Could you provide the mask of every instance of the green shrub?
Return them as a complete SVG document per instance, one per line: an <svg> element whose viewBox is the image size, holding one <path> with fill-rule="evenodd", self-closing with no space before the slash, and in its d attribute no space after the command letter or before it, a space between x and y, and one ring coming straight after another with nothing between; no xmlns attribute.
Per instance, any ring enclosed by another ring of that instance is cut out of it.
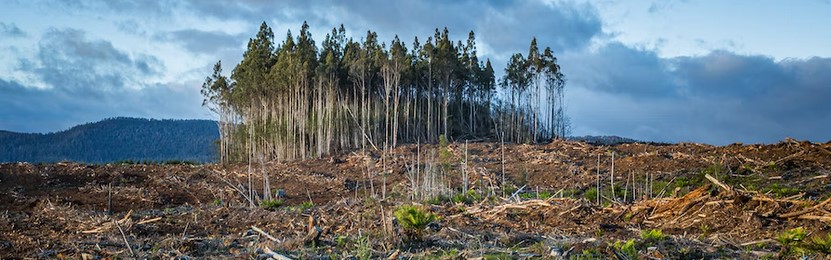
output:
<svg viewBox="0 0 831 260"><path fill-rule="evenodd" d="M282 206L283 204L283 200L277 199L275 200L265 200L261 201L260 206L267 210L275 210Z"/></svg>
<svg viewBox="0 0 831 260"><path fill-rule="evenodd" d="M658 229L653 229L649 230L642 230L640 236L645 242L650 243L656 243L661 241L665 239L666 237L662 232L662 230Z"/></svg>
<svg viewBox="0 0 831 260"><path fill-rule="evenodd" d="M419 241L422 239L423 231L427 226L427 225L436 220L436 216L416 206L405 205L399 207L394 211L394 215L403 229L404 229L405 234L409 239Z"/></svg>
<svg viewBox="0 0 831 260"><path fill-rule="evenodd" d="M613 246L614 249L617 253L622 254L628 257L628 259L638 259L638 251L635 246L635 239L631 239L626 242L625 243L619 240L614 243Z"/></svg>
<svg viewBox="0 0 831 260"><path fill-rule="evenodd" d="M593 202L597 200L598 192L597 188L593 187L590 188L584 192L583 197L588 200Z"/></svg>

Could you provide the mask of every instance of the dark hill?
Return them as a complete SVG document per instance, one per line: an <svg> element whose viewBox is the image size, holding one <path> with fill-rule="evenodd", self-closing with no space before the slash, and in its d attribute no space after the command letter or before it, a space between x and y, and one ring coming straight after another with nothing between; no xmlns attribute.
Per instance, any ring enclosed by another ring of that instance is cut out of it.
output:
<svg viewBox="0 0 831 260"><path fill-rule="evenodd" d="M113 162L129 160L134 161L150 161L159 162L175 160L184 161L211 162L215 157L214 143L218 138L216 122L208 120L163 120L128 118L112 118L93 123L79 125L64 131L46 134L26 133L18 133L0 130L0 162L44 162L71 161L93 163Z"/></svg>

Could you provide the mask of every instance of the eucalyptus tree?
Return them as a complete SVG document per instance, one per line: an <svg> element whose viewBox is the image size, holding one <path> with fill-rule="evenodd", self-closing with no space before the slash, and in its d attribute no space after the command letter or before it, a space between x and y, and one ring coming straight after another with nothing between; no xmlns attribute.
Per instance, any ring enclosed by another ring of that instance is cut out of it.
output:
<svg viewBox="0 0 831 260"><path fill-rule="evenodd" d="M505 68L505 75L500 81L510 99L510 105L497 98L494 68L489 59L482 61L478 55L474 31L469 32L465 41L453 41L447 28L438 30L422 44L416 36L410 49L397 36L388 42L379 41L377 33L369 30L360 40L348 39L343 25L332 30L318 46L313 39L308 24L304 22L297 35L287 32L284 40L276 44L271 28L263 22L255 37L250 39L241 61L234 68L230 78L223 77L219 61L214 67L214 71L203 84L204 105L220 116L220 161L246 160L250 163L257 157L269 160L293 160L319 157L350 149L378 149L382 144L384 154L402 142L438 142L441 134L450 139L463 138L494 138L501 130L509 133L505 140L516 142L535 142L551 136L564 136L567 125L563 104L563 76L550 48L539 53L534 39L526 59L522 54L514 54Z"/></svg>

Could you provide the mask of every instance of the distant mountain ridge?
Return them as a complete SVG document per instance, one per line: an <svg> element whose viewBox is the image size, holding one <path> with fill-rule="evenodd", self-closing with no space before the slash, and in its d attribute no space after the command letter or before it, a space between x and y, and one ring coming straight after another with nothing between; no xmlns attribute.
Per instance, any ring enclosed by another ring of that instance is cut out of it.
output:
<svg viewBox="0 0 831 260"><path fill-rule="evenodd" d="M216 158L214 144L219 137L216 122L209 120L162 120L120 117L107 119L97 122L79 125L63 131L45 134L33 133L19 133L0 130L0 162L16 162L21 161L37 163L42 162L72 161L90 163L103 163L129 160L134 161L148 161L161 162L175 160L184 161L211 162Z"/></svg>
<svg viewBox="0 0 831 260"><path fill-rule="evenodd" d="M632 143L636 143L640 142L643 143L643 141L639 141L634 139L624 137L616 136L590 136L586 135L588 136L583 136L569 137L566 139L574 141L580 141L592 144L599 145L612 145Z"/></svg>

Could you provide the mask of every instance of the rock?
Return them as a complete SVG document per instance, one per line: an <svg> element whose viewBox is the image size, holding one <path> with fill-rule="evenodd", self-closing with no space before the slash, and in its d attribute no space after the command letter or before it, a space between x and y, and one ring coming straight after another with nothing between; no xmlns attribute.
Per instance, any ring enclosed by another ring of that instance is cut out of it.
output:
<svg viewBox="0 0 831 260"><path fill-rule="evenodd" d="M553 247L552 245L549 251L549 256L557 257L561 257L563 256L563 252L562 249L561 249L555 245Z"/></svg>

